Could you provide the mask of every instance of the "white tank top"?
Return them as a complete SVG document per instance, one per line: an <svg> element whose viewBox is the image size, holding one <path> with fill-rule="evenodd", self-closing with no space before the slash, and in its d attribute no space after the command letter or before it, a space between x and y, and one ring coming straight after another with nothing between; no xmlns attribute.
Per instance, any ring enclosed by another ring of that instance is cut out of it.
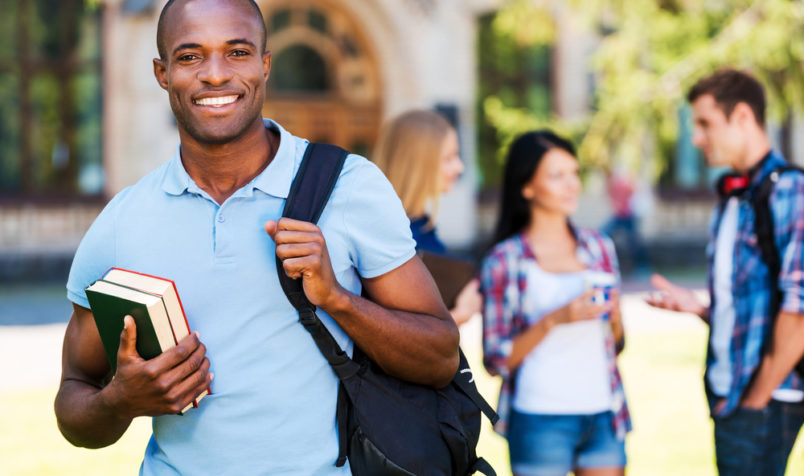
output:
<svg viewBox="0 0 804 476"><path fill-rule="evenodd" d="M512 404L515 410L525 413L552 414L590 414L610 410L612 405L611 388L605 344L605 324L601 319L556 325L524 360L517 373L515 391ZM586 271L559 274L546 272L534 263L527 273L527 288L524 303L524 309L529 325L535 324L546 314L564 306L584 292L585 275L592 272Z"/></svg>

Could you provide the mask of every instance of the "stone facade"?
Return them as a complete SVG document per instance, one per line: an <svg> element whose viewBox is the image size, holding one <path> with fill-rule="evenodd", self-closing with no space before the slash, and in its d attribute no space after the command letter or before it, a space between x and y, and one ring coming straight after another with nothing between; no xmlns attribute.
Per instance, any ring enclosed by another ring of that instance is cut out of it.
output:
<svg viewBox="0 0 804 476"><path fill-rule="evenodd" d="M450 194L442 198L437 224L441 238L452 248L469 249L488 236L496 218L496 204L477 204L475 159L476 49L477 17L494 9L500 0L257 0L265 12L308 5L331 13L336 21L348 21L371 51L371 63L359 66L368 69L372 87L355 92L376 97L378 122L410 108L440 107L455 113L466 171ZM152 60L157 54L155 42L156 24L163 0L104 0L103 5L103 166L107 199L171 158L178 141L176 125L165 94L153 77ZM72 203L61 205L27 204L6 201L0 205L0 264L23 260L27 256L70 256L104 203ZM569 119L586 113L593 89L586 60L595 47L595 39L581 34L567 11L557 11L558 39L552 64L553 104L556 113ZM642 223L642 230L649 239L681 238L706 241L706 223L713 199L665 201L656 198L653 212ZM585 226L600 226L610 212L601 177L592 177L587 183L577 221ZM793 143L797 161L804 161L804 122L797 119ZM269 49L285 47L289 40L272 44L269 30ZM274 72L283 65L274 62Z"/></svg>

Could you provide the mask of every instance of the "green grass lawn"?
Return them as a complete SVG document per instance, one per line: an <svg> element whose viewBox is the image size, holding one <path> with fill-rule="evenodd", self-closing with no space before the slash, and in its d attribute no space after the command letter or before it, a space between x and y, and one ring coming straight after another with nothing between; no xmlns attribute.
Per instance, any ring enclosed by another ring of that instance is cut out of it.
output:
<svg viewBox="0 0 804 476"><path fill-rule="evenodd" d="M641 332L629 334L628 348L620 360L635 427L627 442L630 475L715 475L711 430L702 389L701 376L706 335L703 327L668 332ZM137 419L123 438L113 446L98 451L73 448L58 434L51 404L55 389L37 391L14 393L0 392L0 445L4 456L0 461L0 475L82 475L136 474L150 431L149 419ZM491 431L487 424L481 439L479 454L487 458L501 475L509 474L505 441ZM491 402L495 402L499 380L487 376L481 369L476 349L468 349L481 391ZM800 440L792 456L788 474L804 474L804 444Z"/></svg>

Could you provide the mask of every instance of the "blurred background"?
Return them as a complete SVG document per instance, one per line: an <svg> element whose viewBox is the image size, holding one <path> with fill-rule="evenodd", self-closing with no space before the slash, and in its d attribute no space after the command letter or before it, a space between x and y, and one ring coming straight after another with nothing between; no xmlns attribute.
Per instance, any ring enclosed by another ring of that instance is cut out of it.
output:
<svg viewBox="0 0 804 476"><path fill-rule="evenodd" d="M724 65L751 70L765 84L769 97L769 130L775 146L793 162L804 164L804 2L797 0L644 0L257 0L265 16L274 63L263 113L299 136L337 144L369 157L383 120L413 107L439 110L458 128L466 172L441 204L437 224L440 236L453 251L480 256L496 220L502 160L511 137L532 128L549 127L573 138L579 146L585 189L576 223L608 230L615 238L626 279L626 331L633 333L623 360L624 380L634 409L636 430L629 441L630 474L713 474L711 434L700 386L707 330L692 318L667 316L640 303L649 273L658 269L689 285L704 287L707 220L715 199L711 184L721 171L709 170L690 141L692 126L684 94L696 79ZM148 422L139 422L124 442L98 453L70 448L58 435L50 406L58 383L61 336L71 309L63 291L72 256L83 234L105 204L115 194L170 158L177 144L176 125L166 97L152 76L157 19L164 0L0 0L0 371L5 376L0 383L0 447L23 455L23 463L0 462L2 474L97 473L135 473L144 448ZM477 318L464 329L464 342L480 374L479 323ZM482 442L501 469L507 464L504 441L487 431ZM494 403L498 381L482 376L484 395ZM804 473L804 457L798 448L791 458L799 474Z"/></svg>

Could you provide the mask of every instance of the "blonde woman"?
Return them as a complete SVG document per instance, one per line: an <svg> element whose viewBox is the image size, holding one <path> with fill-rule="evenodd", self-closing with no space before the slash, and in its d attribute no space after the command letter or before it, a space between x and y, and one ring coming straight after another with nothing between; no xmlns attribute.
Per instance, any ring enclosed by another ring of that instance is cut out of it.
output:
<svg viewBox="0 0 804 476"><path fill-rule="evenodd" d="M457 131L438 113L426 110L412 110L395 117L384 126L372 159L385 174L395 189L410 220L411 231L417 244L417 249L442 254L446 253L446 248L437 235L433 220L438 210L438 202L441 195L450 191L464 169L459 153L459 145ZM457 297L455 307L451 310L453 317L459 326L480 310L481 302L478 280L472 280Z"/></svg>

